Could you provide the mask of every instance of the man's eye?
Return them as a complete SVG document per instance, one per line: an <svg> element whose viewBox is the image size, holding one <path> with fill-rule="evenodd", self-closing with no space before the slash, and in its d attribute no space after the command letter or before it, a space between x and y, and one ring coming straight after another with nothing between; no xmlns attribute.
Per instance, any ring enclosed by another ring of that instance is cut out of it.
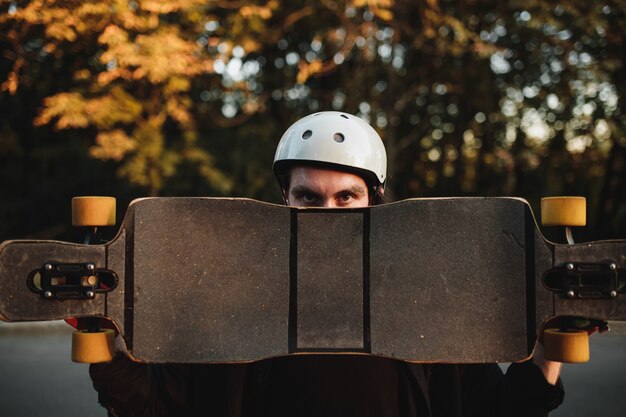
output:
<svg viewBox="0 0 626 417"><path fill-rule="evenodd" d="M340 195L340 200L343 202L348 202L352 200L354 195L347 193Z"/></svg>
<svg viewBox="0 0 626 417"><path fill-rule="evenodd" d="M303 194L301 197L301 198L304 202L311 203L315 201L316 200L316 196L313 194Z"/></svg>

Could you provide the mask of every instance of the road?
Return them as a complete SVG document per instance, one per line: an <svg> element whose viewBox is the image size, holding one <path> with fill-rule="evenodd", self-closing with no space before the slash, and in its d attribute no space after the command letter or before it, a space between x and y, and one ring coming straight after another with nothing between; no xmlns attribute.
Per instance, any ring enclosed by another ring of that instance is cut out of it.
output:
<svg viewBox="0 0 626 417"><path fill-rule="evenodd" d="M88 377L88 365L71 363L70 352L71 329L63 323L47 324L14 324L0 323L0 417L66 417L81 416L106 417L106 412L97 404L97 396ZM612 332L591 338L592 361L587 364L565 365L563 372L566 394L564 405L550 415L556 417L611 417L622 416L626 407L626 323L616 323Z"/></svg>
<svg viewBox="0 0 626 417"><path fill-rule="evenodd" d="M99 417L106 417L107 413L97 402L97 395L88 376L88 365L72 363L70 359L72 329L64 323L38 323L26 324L0 323L0 417L84 417L88 416Z"/></svg>

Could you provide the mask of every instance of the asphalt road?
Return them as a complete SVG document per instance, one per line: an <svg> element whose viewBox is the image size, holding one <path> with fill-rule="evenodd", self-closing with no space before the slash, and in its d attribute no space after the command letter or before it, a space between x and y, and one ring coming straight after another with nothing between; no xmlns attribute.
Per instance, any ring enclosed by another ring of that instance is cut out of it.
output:
<svg viewBox="0 0 626 417"><path fill-rule="evenodd" d="M97 396L91 385L87 366L70 362L70 329L64 324L10 324L0 323L0 417L64 417L83 416L106 417L106 412L97 404ZM624 415L626 408L626 324L618 323L612 332L591 338L591 363L579 365L565 365L563 372L566 394L565 403L550 416L560 417L615 417Z"/></svg>
<svg viewBox="0 0 626 417"><path fill-rule="evenodd" d="M36 323L28 324L0 323L0 417L85 417L89 416L104 417L108 414L97 402L97 394L93 388L88 373L88 365L72 363L70 359L72 329L65 324Z"/></svg>

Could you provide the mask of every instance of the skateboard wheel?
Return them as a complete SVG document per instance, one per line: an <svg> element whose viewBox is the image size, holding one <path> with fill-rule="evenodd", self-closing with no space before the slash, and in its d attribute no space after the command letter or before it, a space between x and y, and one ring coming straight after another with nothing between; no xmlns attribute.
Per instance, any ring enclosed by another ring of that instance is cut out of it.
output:
<svg viewBox="0 0 626 417"><path fill-rule="evenodd" d="M75 226L111 226L116 224L116 199L113 197L87 196L89 197L74 197L72 200L72 224Z"/></svg>
<svg viewBox="0 0 626 417"><path fill-rule="evenodd" d="M542 224L545 226L585 226L586 222L586 197L546 197L541 200L541 212Z"/></svg>
<svg viewBox="0 0 626 417"><path fill-rule="evenodd" d="M72 340L72 361L80 363L95 363L108 362L112 361L114 354L114 348L115 332L110 329L106 329L96 332L89 332L80 330L73 333Z"/></svg>
<svg viewBox="0 0 626 417"><path fill-rule="evenodd" d="M583 363L589 361L589 342L588 333L583 330L563 331L556 329L546 329L543 334L544 354L546 359L557 362L572 363Z"/></svg>

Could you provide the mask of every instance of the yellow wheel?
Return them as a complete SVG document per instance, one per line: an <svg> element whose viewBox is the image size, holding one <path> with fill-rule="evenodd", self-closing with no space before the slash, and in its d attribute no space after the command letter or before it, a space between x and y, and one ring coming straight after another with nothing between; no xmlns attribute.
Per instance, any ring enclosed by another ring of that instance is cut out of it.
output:
<svg viewBox="0 0 626 417"><path fill-rule="evenodd" d="M116 224L116 199L113 197L107 197L89 196L87 197L76 197L72 199L72 224L75 226L111 226Z"/></svg>
<svg viewBox="0 0 626 417"><path fill-rule="evenodd" d="M583 330L563 331L556 329L546 329L543 334L544 354L545 358L552 361L568 363L583 363L589 361L589 340L588 333Z"/></svg>
<svg viewBox="0 0 626 417"><path fill-rule="evenodd" d="M545 226L585 226L586 222L586 201L585 197L546 197L541 200L541 212L542 224Z"/></svg>
<svg viewBox="0 0 626 417"><path fill-rule="evenodd" d="M112 361L114 354L114 348L115 332L110 329L104 329L97 332L89 332L80 330L73 333L72 340L72 361L80 363L95 363L108 362Z"/></svg>

